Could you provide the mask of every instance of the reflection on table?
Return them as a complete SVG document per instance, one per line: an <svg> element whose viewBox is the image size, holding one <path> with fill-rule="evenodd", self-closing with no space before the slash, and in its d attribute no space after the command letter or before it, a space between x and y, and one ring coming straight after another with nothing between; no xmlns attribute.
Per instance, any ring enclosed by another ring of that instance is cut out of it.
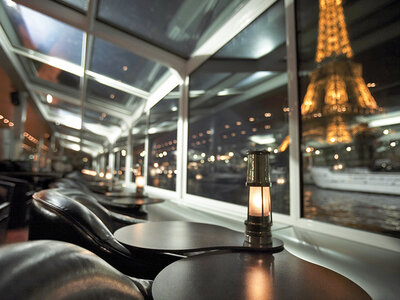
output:
<svg viewBox="0 0 400 300"><path fill-rule="evenodd" d="M238 249L250 251L253 250L244 244L244 233L231 230L227 228L211 224L177 221L170 221L168 222L152 222L136 224L123 227L117 230L114 235L117 240L128 247L145 250L180 254L190 252L194 252L206 250L227 249ZM266 251L275 251L283 249L283 245L275 244L276 248L271 250L263 249Z"/></svg>
<svg viewBox="0 0 400 300"><path fill-rule="evenodd" d="M153 284L152 293L154 300L181 299L201 300L208 299L230 300L239 299L361 299L371 299L366 292L353 282L345 277L333 271L300 259L285 250L274 254L268 253L240 252L212 252L180 260L168 266L157 275Z"/></svg>

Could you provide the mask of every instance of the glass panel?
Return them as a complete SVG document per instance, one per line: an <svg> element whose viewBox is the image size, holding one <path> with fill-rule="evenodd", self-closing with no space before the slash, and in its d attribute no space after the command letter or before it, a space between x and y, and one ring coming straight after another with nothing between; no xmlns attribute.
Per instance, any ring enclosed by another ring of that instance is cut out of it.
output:
<svg viewBox="0 0 400 300"><path fill-rule="evenodd" d="M80 77L73 74L54 67L43 63L20 56L19 57L23 64L28 74L34 79L39 78L43 80L55 83L78 90L80 82Z"/></svg>
<svg viewBox="0 0 400 300"><path fill-rule="evenodd" d="M237 9L247 1L233 0L205 0L201 1L193 0L177 0L165 1L161 0L141 1L115 0L101 0L99 4L98 18L106 22L119 27L151 42L185 57L189 57L196 48L200 45L223 24L228 20Z"/></svg>
<svg viewBox="0 0 400 300"><path fill-rule="evenodd" d="M301 147L303 162L303 214L304 218L400 237L400 142L400 109L397 102L400 92L398 81L400 77L400 38L398 28L399 1L326 1L318 5L318 1L298 1L297 10L299 49L299 73L302 125L302 138Z"/></svg>
<svg viewBox="0 0 400 300"><path fill-rule="evenodd" d="M278 33L283 35L276 46L277 50L243 66L242 61L233 59L219 60L215 58L225 58L224 48L193 74L190 81L188 159L188 177L187 189L188 193L241 205L247 205L248 192L245 186L247 165L246 154L249 150L267 150L271 152L270 157L272 189L272 207L274 212L289 214L289 197L288 154L289 150L287 85L285 33L279 29ZM255 39L253 27L257 29L260 41L267 39L275 39L277 33L273 25L262 29L258 24L271 17L270 10L281 16L284 10L283 1L280 1L227 44L225 50L235 46L238 40L247 40L247 35ZM208 87L203 95L193 95L193 81L195 89L203 79L209 80ZM220 70L231 71L230 76L221 78L212 76ZM252 52L253 44L243 44L241 48L242 53ZM272 60L271 55L277 63L264 63ZM215 78L214 82L210 83L210 78Z"/></svg>
<svg viewBox="0 0 400 300"><path fill-rule="evenodd" d="M84 117L85 115L85 120L92 122L96 122L104 124L109 124L119 126L120 124L120 119L113 117L109 115L105 112L101 112L90 110L86 108L85 107Z"/></svg>
<svg viewBox="0 0 400 300"><path fill-rule="evenodd" d="M220 58L237 58L258 59L275 50L279 47L284 47L285 41L285 11L283 8L283 2L280 2L273 6L265 13L246 28L238 35L234 38L214 56ZM277 56L282 59L284 58Z"/></svg>
<svg viewBox="0 0 400 300"><path fill-rule="evenodd" d="M131 170L133 173L132 177L132 181L135 182L136 176L141 175L143 176L145 171L144 161L146 153L145 152L145 147L144 142L145 144L146 121L146 116L145 114L140 117L140 119L135 125L132 131L132 143L133 147L132 152L132 166Z"/></svg>
<svg viewBox="0 0 400 300"><path fill-rule="evenodd" d="M90 69L95 72L105 75L109 77L126 83L143 90L149 91L156 81L157 82L168 70L168 68L158 63L146 59L134 54L130 51L116 46L97 37L95 40L92 61Z"/></svg>
<svg viewBox="0 0 400 300"><path fill-rule="evenodd" d="M8 0L3 0L2 3L10 20L16 34L18 38L10 38L14 46L22 46L29 49L35 50L48 55L64 59L79 65L81 64L81 58L83 35L83 31L77 29L38 12ZM4 27L7 28L4 23L6 20L2 21ZM8 32L10 37L15 36Z"/></svg>
<svg viewBox="0 0 400 300"><path fill-rule="evenodd" d="M57 0L55 1L60 2L67 5L71 6L71 7L79 9L83 11L87 11L89 2L89 0Z"/></svg>
<svg viewBox="0 0 400 300"><path fill-rule="evenodd" d="M102 84L90 79L89 78L87 86L87 92L88 96L98 98L102 98L100 99L109 103L114 103L120 105L125 106L136 101L143 101L143 100L130 94L124 92Z"/></svg>
<svg viewBox="0 0 400 300"><path fill-rule="evenodd" d="M147 184L153 186L175 191L176 187L176 154L177 132L178 106L178 99L169 97L162 100L150 110L150 120L148 133L149 135L149 162L148 179ZM173 92L177 90L176 88Z"/></svg>
<svg viewBox="0 0 400 300"><path fill-rule="evenodd" d="M79 115L81 114L81 107L77 105L72 104L66 101L65 101L61 98L50 95L52 94L37 93L42 103L48 105L49 107L53 107L65 110L73 113Z"/></svg>

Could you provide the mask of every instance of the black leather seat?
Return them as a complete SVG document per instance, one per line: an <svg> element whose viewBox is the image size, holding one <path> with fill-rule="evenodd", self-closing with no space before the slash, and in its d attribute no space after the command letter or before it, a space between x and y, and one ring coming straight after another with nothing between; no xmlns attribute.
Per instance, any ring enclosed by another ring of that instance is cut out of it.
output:
<svg viewBox="0 0 400 300"><path fill-rule="evenodd" d="M93 252L105 260L120 271L131 276L149 279L153 279L165 266L180 258L176 256L162 253L158 254L140 251L131 252L116 240L105 224L93 212L83 205L67 196L62 194L56 189L49 189L34 194L31 209L31 218L29 228L29 240L42 239L49 239L65 241L81 246Z"/></svg>
<svg viewBox="0 0 400 300"><path fill-rule="evenodd" d="M64 299L72 300L77 299L124 299L137 300L150 299L151 281L131 278L121 273L92 253L78 246L63 242L55 241L34 241L0 247L0 298L4 300L25 299L59 300Z"/></svg>
<svg viewBox="0 0 400 300"><path fill-rule="evenodd" d="M114 232L121 227L137 223L145 222L144 220L135 218L125 215L110 211L98 202L98 199L94 195L86 193L77 189L57 189L58 192L71 198L85 206L95 214L108 228L112 232Z"/></svg>
<svg viewBox="0 0 400 300"><path fill-rule="evenodd" d="M50 188L63 188L67 189L69 188L73 189L77 189L81 190L86 193L91 193L88 187L83 183L78 181L71 178L63 178L59 179L49 185Z"/></svg>

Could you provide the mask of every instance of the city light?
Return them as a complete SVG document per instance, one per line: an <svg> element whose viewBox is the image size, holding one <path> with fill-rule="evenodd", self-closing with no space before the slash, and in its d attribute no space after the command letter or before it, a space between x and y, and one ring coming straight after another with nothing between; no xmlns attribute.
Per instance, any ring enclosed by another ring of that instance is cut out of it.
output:
<svg viewBox="0 0 400 300"><path fill-rule="evenodd" d="M391 148L392 147L395 147L397 143L394 141L390 143Z"/></svg>
<svg viewBox="0 0 400 300"><path fill-rule="evenodd" d="M339 155L338 154L334 154L334 159L337 160L339 159Z"/></svg>
<svg viewBox="0 0 400 300"><path fill-rule="evenodd" d="M317 155L319 155L321 153L320 150L316 150L314 153Z"/></svg>
<svg viewBox="0 0 400 300"><path fill-rule="evenodd" d="M390 130L389 132L389 129L385 129L384 131L383 129L383 134L385 135L389 134Z"/></svg>
<svg viewBox="0 0 400 300"><path fill-rule="evenodd" d="M285 179L286 178L281 177L277 178L277 179L276 183L280 185L284 184L286 182Z"/></svg>
<svg viewBox="0 0 400 300"><path fill-rule="evenodd" d="M346 146L346 151L350 152L352 149L349 145L347 148Z"/></svg>
<svg viewBox="0 0 400 300"><path fill-rule="evenodd" d="M121 149L121 154L124 158L127 154L127 151L124 149L122 151Z"/></svg>

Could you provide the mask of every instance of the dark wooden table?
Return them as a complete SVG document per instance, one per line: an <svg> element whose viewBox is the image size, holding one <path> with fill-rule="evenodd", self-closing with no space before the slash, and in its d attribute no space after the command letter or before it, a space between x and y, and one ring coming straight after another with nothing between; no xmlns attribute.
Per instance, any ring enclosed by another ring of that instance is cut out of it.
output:
<svg viewBox="0 0 400 300"><path fill-rule="evenodd" d="M114 233L115 238L120 242L126 246L138 249L160 252L167 252L179 254L206 250L229 249L245 250L249 251L256 250L243 245L245 237L243 233L231 230L227 228L211 224L207 224L179 221L171 221L167 222L154 222L142 223L126 226L119 229ZM272 251L281 250L284 246L279 246L278 242L274 240L276 248ZM264 249L264 251L271 251L271 250Z"/></svg>
<svg viewBox="0 0 400 300"><path fill-rule="evenodd" d="M160 203L164 202L164 200L156 198L152 198L148 197L144 198L129 197L126 197L122 198L114 198L101 200L97 200L100 201L98 202L108 207L112 207L126 209L142 207L143 205L147 205Z"/></svg>
<svg viewBox="0 0 400 300"><path fill-rule="evenodd" d="M152 293L154 300L184 299L198 300L225 299L230 300L241 299L239 300L287 299L371 299L367 293L352 281L335 272L320 266L304 261L284 250L277 253L233 252L214 252L183 259L173 263L161 271L155 279L152 288Z"/></svg>
<svg viewBox="0 0 400 300"><path fill-rule="evenodd" d="M116 191L106 192L104 195L104 196L112 198L125 198L129 197L134 198L147 198L147 196L145 195L138 195L137 193L133 192L126 192L122 190L120 191Z"/></svg>

